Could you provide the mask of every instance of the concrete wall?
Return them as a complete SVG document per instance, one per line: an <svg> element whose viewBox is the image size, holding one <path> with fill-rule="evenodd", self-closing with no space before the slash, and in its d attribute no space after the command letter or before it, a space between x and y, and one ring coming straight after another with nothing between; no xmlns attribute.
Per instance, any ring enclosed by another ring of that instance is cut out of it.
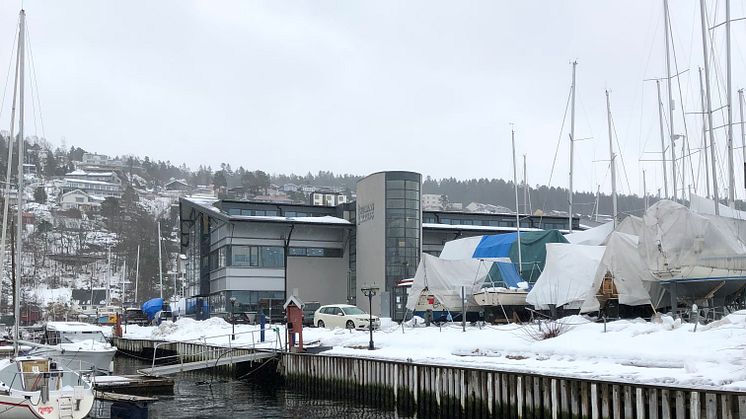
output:
<svg viewBox="0 0 746 419"><path fill-rule="evenodd" d="M290 237L290 247L317 247L343 249L343 257L288 257L288 295L292 294L294 289L298 289L298 296L303 300L333 303L346 303L346 295L348 264L346 240L348 233L343 227L335 226L297 224ZM226 290L252 290L283 291L285 284L285 268L229 267L214 270L210 274L210 293ZM289 224L250 222L225 223L212 234L211 250L215 250L223 246L232 245L283 246L291 228Z"/></svg>
<svg viewBox="0 0 746 419"><path fill-rule="evenodd" d="M294 294L297 288L297 296L303 301L317 301L322 304L333 304L346 303L348 262L347 251L344 257L288 257L288 295Z"/></svg>
<svg viewBox="0 0 746 419"><path fill-rule="evenodd" d="M357 284L357 301L364 305L368 298L361 293L360 288L374 284L381 288L379 293L373 300L373 315L381 315L381 293L384 292L385 278L385 173L377 173L360 180L357 184L357 210L356 214L357 222L357 258L356 262Z"/></svg>

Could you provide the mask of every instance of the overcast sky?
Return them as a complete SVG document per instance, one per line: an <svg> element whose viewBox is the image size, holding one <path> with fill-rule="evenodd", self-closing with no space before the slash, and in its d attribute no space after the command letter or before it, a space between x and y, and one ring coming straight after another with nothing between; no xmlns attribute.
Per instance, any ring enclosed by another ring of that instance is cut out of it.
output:
<svg viewBox="0 0 746 419"><path fill-rule="evenodd" d="M642 169L647 169L648 191L662 187L660 163L640 160L661 158L655 85L642 79L665 76L662 1L475 1L200 1L25 1L29 31L46 138L55 145L74 145L109 155L134 154L191 166L228 164L275 173L330 171L361 174L388 169L414 170L435 177L511 177L510 122L515 124L518 155L527 154L529 183L548 183L571 80L571 60L578 59L576 138L593 138L576 143L576 190L609 189L608 142L604 89L610 89L613 116L626 174L620 165L620 191L642 193ZM703 65L698 1L671 1L671 13L677 61L680 77L684 110L699 111L698 66ZM0 73L4 87L20 1L0 2ZM746 22L733 23L734 91L746 83L746 65L742 51ZM713 71L723 82L712 87L715 106L724 103L725 52L722 27L713 31L718 65ZM567 187L569 113L550 184ZM686 123L693 153L701 147L700 115L689 115ZM26 133L42 135L38 114L29 107ZM708 1L712 20L722 20L723 2ZM0 117L0 128L8 129L9 101L6 97ZM704 190L704 169L698 152L692 159ZM677 90L675 132L684 133ZM733 1L732 17L746 16L743 1ZM725 133L718 131L718 152L724 156ZM737 96L734 92L734 122L739 120ZM735 150L737 167L742 167L742 149ZM741 146L740 130L736 126L734 141ZM693 182L687 165L686 184Z"/></svg>

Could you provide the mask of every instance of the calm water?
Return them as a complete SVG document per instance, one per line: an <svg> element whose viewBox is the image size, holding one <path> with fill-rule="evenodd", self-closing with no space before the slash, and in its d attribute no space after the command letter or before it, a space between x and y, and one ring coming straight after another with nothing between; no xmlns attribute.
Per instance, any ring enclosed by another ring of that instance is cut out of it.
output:
<svg viewBox="0 0 746 419"><path fill-rule="evenodd" d="M192 372L177 375L173 395L158 395L159 401L152 403L150 409L150 418L334 418L369 418L373 419L397 417L394 411L383 411L351 401L331 400L312 398L304 394L292 391L275 384L270 385L246 380L227 380L222 377L214 377L207 373ZM115 366L118 374L130 374L144 364L130 359L117 357ZM109 418L111 403L97 402L91 417L100 418Z"/></svg>

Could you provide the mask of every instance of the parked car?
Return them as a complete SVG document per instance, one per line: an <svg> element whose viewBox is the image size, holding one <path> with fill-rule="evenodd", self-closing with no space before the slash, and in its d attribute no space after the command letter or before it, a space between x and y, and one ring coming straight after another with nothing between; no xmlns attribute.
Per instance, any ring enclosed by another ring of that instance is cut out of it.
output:
<svg viewBox="0 0 746 419"><path fill-rule="evenodd" d="M334 305L329 305L321 306L314 314L313 324L322 328L341 328L367 330L370 326L370 315L356 306L345 304L338 304ZM373 316L373 329L377 329L380 325L380 321L377 316Z"/></svg>
<svg viewBox="0 0 746 419"><path fill-rule="evenodd" d="M320 308L321 304L318 302L306 302L303 308L303 326L314 326L314 315L316 311Z"/></svg>

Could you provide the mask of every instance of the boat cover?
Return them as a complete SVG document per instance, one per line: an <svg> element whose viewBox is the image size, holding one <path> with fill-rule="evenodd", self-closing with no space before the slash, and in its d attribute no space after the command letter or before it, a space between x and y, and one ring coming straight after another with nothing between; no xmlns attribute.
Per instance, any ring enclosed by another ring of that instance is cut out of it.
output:
<svg viewBox="0 0 746 419"><path fill-rule="evenodd" d="M423 253L412 284L408 290L407 309L414 310L422 291L426 289L443 305L449 310L461 311L460 298L458 304L451 307L449 305L453 295L458 295L464 286L469 304L474 305L475 303L471 292L476 284L483 284L488 275L491 262L475 259L449 260L441 259L431 255Z"/></svg>
<svg viewBox="0 0 746 419"><path fill-rule="evenodd" d="M642 305L651 303L651 296L655 297L652 301L659 301L660 289L656 279L644 263L643 259L638 251L638 237L633 235L618 232L614 232L609 238L605 251L596 271L593 283L586 290L586 296L580 312L590 312L599 310L600 304L596 296L604 277L608 272L612 274L613 281L618 292L619 303L627 305Z"/></svg>
<svg viewBox="0 0 746 419"><path fill-rule="evenodd" d="M455 260L471 258L484 259L492 259L508 257L515 265L519 262L518 258L517 233L505 233L507 234L487 235L467 238L450 241L446 243L440 257L442 259ZM540 231L520 232L521 243L522 279L527 282L534 282L544 267L546 255L545 243L568 243L563 235L557 230Z"/></svg>
<svg viewBox="0 0 746 419"><path fill-rule="evenodd" d="M519 283L523 281L519 275L515 265L510 262L494 262L489 270L489 274L483 285L485 287L492 287L505 286L509 288L519 288Z"/></svg>
<svg viewBox="0 0 746 419"><path fill-rule="evenodd" d="M614 222L612 221L586 230L573 233L564 236L570 244L575 244L582 245L599 246L605 244L608 237L614 230Z"/></svg>
<svg viewBox="0 0 746 419"><path fill-rule="evenodd" d="M148 320L152 320L155 316L157 312L162 310L164 302L162 298L154 298L149 300L142 304L142 311L148 316Z"/></svg>
<svg viewBox="0 0 746 419"><path fill-rule="evenodd" d="M541 310L549 309L551 304L557 307L574 302L583 302L594 285L596 274L605 251L605 247L574 244L556 243L547 243L546 248L547 252L545 268L529 293L526 299L528 303Z"/></svg>

